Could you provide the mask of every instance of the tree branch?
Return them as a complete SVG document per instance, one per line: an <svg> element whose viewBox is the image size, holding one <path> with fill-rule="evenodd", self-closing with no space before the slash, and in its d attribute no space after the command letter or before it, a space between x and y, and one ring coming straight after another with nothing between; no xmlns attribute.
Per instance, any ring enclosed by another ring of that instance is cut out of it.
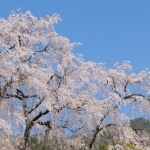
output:
<svg viewBox="0 0 150 150"><path fill-rule="evenodd" d="M44 125L48 127L49 128L45 131L46 133L52 128L50 124L52 122L49 121L45 121L47 122L35 122L41 125Z"/></svg>
<svg viewBox="0 0 150 150"><path fill-rule="evenodd" d="M42 111L36 116L33 118L31 122L33 123L33 122L38 120L38 119L44 115L48 114L49 112L49 110L45 110L45 111L42 112Z"/></svg>
<svg viewBox="0 0 150 150"><path fill-rule="evenodd" d="M0 91L0 100L3 98L6 93L7 89L13 82L12 77L11 80L8 81L5 85Z"/></svg>
<svg viewBox="0 0 150 150"><path fill-rule="evenodd" d="M29 114L33 112L36 108L40 106L45 99L45 97L43 98L36 104L34 108L32 108L29 112Z"/></svg>
<svg viewBox="0 0 150 150"><path fill-rule="evenodd" d="M48 45L46 45L44 49L40 50L36 50L31 56L28 56L30 57L22 62L26 62L29 61L32 57L32 55L36 55L34 54L42 52L44 51L48 51L47 50Z"/></svg>

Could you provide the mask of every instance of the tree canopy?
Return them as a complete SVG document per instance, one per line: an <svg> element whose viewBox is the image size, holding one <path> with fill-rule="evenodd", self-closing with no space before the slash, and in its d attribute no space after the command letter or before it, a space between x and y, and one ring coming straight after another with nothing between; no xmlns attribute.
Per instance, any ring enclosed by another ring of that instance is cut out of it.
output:
<svg viewBox="0 0 150 150"><path fill-rule="evenodd" d="M11 13L7 19L0 18L0 122L1 146L6 148L27 150L29 148L30 136L36 135L39 139L46 136L49 139L54 139L59 142L63 142L64 149L70 149L74 146L77 150L82 149L92 149L93 146L99 133L101 134L107 127L114 125L120 126L130 119L122 109L122 106L130 106L132 115L134 115L134 110L145 115L149 114L150 75L149 69L147 69L137 74L131 72L132 67L128 61L123 62L122 64L116 63L113 68L107 69L102 63L88 62L84 61L82 55L76 55L72 52L74 47L80 43L70 43L69 39L66 38L57 34L54 29L54 25L60 20L59 15L55 14L46 16L41 18L37 18L32 15L30 11L25 12L27 13L15 12ZM86 137L91 137L91 138L87 147L78 135ZM128 132L126 136L131 136ZM124 130L126 135L127 130Z"/></svg>

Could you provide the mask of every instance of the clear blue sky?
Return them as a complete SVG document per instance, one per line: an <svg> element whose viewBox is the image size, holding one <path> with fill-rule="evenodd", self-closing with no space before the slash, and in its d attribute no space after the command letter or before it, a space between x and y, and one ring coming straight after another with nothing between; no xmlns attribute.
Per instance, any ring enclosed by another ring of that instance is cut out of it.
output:
<svg viewBox="0 0 150 150"><path fill-rule="evenodd" d="M106 67L112 67L116 61L121 62L125 60L129 60L133 66L136 73L146 68L150 68L150 9L150 0L23 0L4 0L0 2L0 17L7 18L11 10L16 10L20 7L22 8L22 12L29 10L36 16L39 17L55 13L60 14L62 21L57 25L55 29L60 35L65 36L69 38L71 42L80 42L83 44L75 48L74 51L76 53L83 53L85 61L93 61L106 63Z"/></svg>

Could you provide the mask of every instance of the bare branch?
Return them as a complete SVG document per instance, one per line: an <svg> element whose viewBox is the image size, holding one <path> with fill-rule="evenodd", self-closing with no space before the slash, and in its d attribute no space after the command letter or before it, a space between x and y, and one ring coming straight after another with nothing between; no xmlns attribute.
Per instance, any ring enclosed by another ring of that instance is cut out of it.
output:
<svg viewBox="0 0 150 150"><path fill-rule="evenodd" d="M8 81L5 85L0 91L0 100L3 98L6 93L7 89L13 82L12 77L11 80Z"/></svg>
<svg viewBox="0 0 150 150"><path fill-rule="evenodd" d="M29 55L29 58L23 61L24 63L30 60L34 54L35 55L36 53L40 53L46 51L47 51L47 49L48 45L46 45L44 49L40 50L36 50L30 57Z"/></svg>
<svg viewBox="0 0 150 150"><path fill-rule="evenodd" d="M37 121L38 119L44 115L48 114L49 112L49 110L45 110L45 111L42 112L42 111L37 115L33 118L31 122Z"/></svg>
<svg viewBox="0 0 150 150"><path fill-rule="evenodd" d="M29 112L29 114L33 112L34 110L40 106L45 99L45 97L41 99L35 106L35 107L32 108Z"/></svg>

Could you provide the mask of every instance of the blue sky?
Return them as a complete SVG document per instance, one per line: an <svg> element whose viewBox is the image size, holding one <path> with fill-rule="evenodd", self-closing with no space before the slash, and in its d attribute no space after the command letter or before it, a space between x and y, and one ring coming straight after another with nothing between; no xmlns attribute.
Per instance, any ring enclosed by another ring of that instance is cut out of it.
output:
<svg viewBox="0 0 150 150"><path fill-rule="evenodd" d="M55 13L60 14L62 20L55 28L60 35L65 36L69 38L71 42L80 42L83 44L81 46L75 47L74 52L83 54L86 61L93 61L106 63L106 67L112 67L116 61L121 62L125 60L130 60L134 68L134 72L138 73L140 71L150 67L149 50L150 52L150 1L148 0L96 0L31 0L23 0L25 1L17 0L12 1L10 0L5 0L0 2L0 17L7 18L11 11L12 10L16 10L20 7L22 8L22 12L29 10L36 16L39 17Z"/></svg>

